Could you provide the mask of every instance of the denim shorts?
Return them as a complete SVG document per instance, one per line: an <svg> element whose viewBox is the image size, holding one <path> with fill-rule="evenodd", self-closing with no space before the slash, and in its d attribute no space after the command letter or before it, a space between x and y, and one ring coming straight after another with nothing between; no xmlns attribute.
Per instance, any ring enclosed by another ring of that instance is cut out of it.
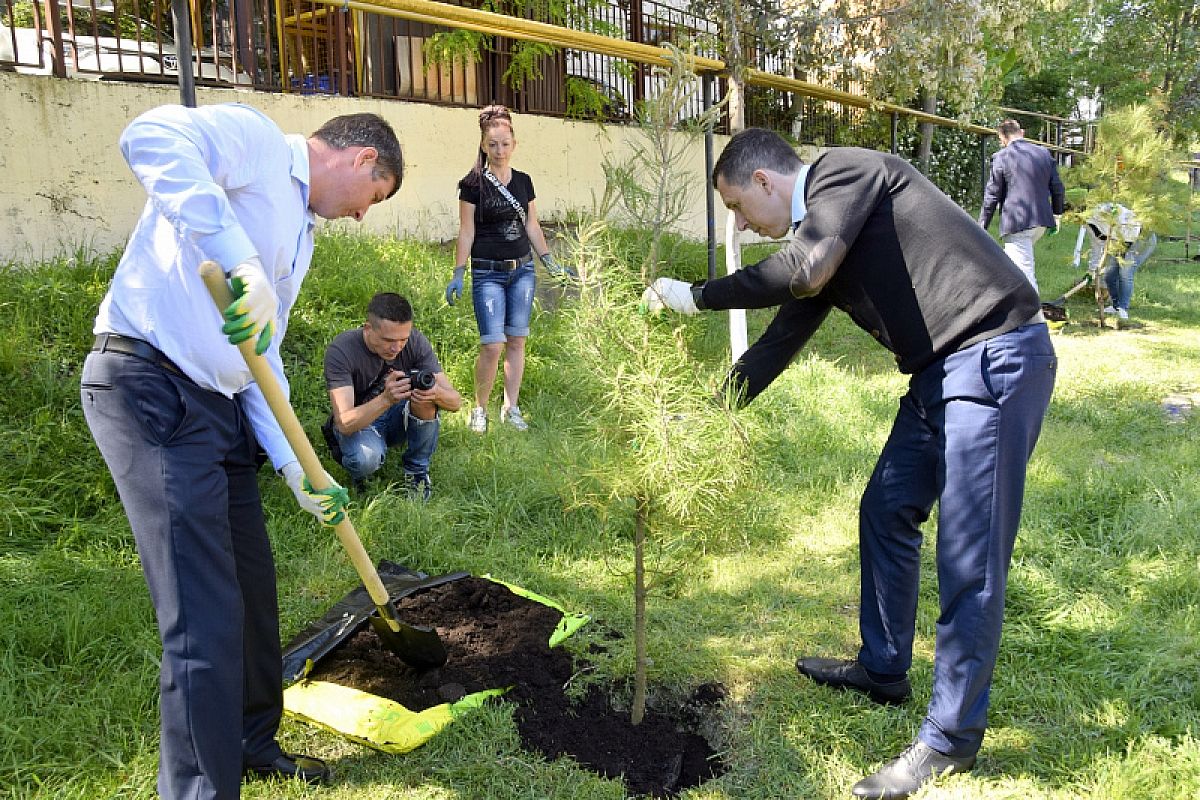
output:
<svg viewBox="0 0 1200 800"><path fill-rule="evenodd" d="M510 271L472 268L471 276L473 305L481 344L502 343L509 337L528 337L536 282L535 266L530 262Z"/></svg>

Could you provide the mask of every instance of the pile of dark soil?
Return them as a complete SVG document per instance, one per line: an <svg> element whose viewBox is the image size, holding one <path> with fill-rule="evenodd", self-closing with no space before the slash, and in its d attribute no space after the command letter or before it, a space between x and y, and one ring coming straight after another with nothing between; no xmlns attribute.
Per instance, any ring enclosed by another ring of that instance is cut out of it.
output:
<svg viewBox="0 0 1200 800"><path fill-rule="evenodd" d="M511 687L502 700L516 704L514 714L524 746L552 758L567 754L582 765L606 777L623 779L630 792L662 797L699 784L725 771L707 742L696 731L703 713L725 697L722 687L711 684L701 687L675 716L649 710L640 726L631 726L627 712L614 710L605 693L593 686L581 700L573 702L564 690L578 667L564 648L550 648L547 641L562 617L557 610L519 596L501 584L467 576L397 600L398 617L406 623L435 627L446 646L449 660L442 668L419 673L382 646L368 625L319 661L309 677L351 687L396 701L414 712L482 690Z"/></svg>

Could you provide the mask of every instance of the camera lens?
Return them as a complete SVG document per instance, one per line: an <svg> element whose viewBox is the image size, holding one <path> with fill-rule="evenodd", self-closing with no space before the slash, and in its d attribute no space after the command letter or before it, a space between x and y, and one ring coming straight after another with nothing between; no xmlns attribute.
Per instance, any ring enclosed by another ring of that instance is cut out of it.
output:
<svg viewBox="0 0 1200 800"><path fill-rule="evenodd" d="M432 371L425 369L416 369L409 372L410 384L413 389L426 390L433 388L435 384L435 377Z"/></svg>

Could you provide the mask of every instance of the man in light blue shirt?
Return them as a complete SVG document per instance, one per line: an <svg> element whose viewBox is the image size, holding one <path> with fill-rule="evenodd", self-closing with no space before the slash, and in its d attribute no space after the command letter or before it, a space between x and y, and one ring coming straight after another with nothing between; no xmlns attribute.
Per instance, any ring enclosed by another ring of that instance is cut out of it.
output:
<svg viewBox="0 0 1200 800"><path fill-rule="evenodd" d="M335 484L323 493L309 492L303 472L234 343L252 338L287 391L278 347L312 255L315 217L363 219L369 207L395 194L403 178L403 154L391 126L373 113L334 117L311 136L286 135L261 112L239 103L194 108L163 106L139 116L124 131L119 146L149 197L96 317L94 347L83 368L81 398L86 420L112 475L132 528L156 614L163 649L160 680L161 737L158 791L164 799L238 798L243 774L295 776L316 783L330 773L320 760L284 753L275 739L282 711L282 674L274 566L258 490L256 453L261 445L304 509L331 525L344 510L345 492ZM231 278L236 300L222 316L203 286L197 269L204 260L215 260Z"/></svg>

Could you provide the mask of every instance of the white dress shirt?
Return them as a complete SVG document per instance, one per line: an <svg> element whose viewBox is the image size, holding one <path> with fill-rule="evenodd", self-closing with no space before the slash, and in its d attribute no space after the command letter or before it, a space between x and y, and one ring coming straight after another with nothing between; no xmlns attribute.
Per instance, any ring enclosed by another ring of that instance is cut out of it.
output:
<svg viewBox="0 0 1200 800"><path fill-rule="evenodd" d="M310 171L306 137L284 134L269 118L247 105L227 104L194 108L163 106L141 115L126 128L120 140L121 151L149 197L101 306L93 330L140 338L154 345L200 386L230 397L241 392L256 436L277 469L296 459L238 351L220 330L224 321L201 280L197 269L203 260L215 260L226 272L256 254L273 282L278 301L275 332L265 356L287 394L288 384L282 368L279 347L287 326L288 316L309 267L313 249L314 216L308 208Z"/></svg>
<svg viewBox="0 0 1200 800"><path fill-rule="evenodd" d="M791 213L793 230L802 222L807 213L805 194L809 165L803 164L799 169L791 200Z"/></svg>

